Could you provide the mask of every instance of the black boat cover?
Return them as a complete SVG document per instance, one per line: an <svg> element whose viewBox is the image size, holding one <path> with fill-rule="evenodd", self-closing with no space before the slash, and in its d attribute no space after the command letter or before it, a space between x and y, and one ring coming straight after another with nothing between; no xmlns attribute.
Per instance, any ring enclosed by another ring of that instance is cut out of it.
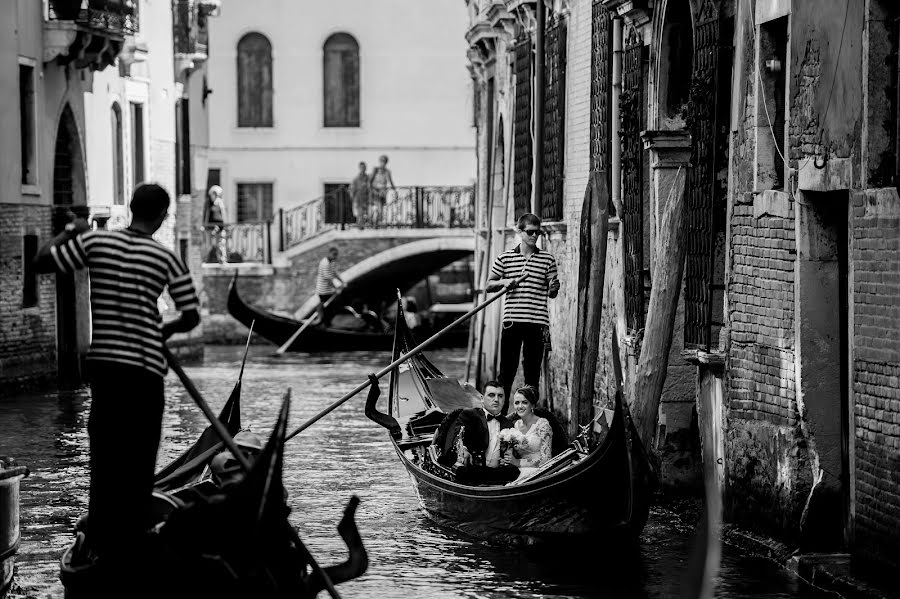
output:
<svg viewBox="0 0 900 599"><path fill-rule="evenodd" d="M458 408L480 407L481 403L481 398L473 388L464 388L457 379L448 377L426 378L425 382L431 395L430 399L443 413L449 413Z"/></svg>

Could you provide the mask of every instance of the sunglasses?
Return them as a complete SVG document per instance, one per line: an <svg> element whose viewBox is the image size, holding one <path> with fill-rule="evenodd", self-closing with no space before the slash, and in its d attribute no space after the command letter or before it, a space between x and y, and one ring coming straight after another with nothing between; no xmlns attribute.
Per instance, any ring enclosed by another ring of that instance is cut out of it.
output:
<svg viewBox="0 0 900 599"><path fill-rule="evenodd" d="M540 229L529 230L523 229L519 229L520 233L521 233L527 236L537 236L541 235L541 233Z"/></svg>

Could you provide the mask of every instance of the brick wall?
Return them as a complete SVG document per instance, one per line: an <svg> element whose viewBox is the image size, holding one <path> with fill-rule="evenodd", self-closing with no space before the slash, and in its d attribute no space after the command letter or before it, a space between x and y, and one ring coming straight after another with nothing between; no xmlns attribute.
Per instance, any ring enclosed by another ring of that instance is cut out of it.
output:
<svg viewBox="0 0 900 599"><path fill-rule="evenodd" d="M853 292L853 350L853 399L855 418L855 534L854 554L892 568L900 567L900 432L900 199L895 188L852 194L852 228L851 251Z"/></svg>
<svg viewBox="0 0 900 599"><path fill-rule="evenodd" d="M785 194L771 192L755 193L756 135L768 134L768 129L757 129L755 101L755 33L749 20L740 23L741 45L739 88L734 90L739 102L731 144L730 229L728 253L726 371L725 377L727 429L725 435L727 498L730 519L750 528L784 538L797 536L801 512L809 490L808 452L796 424L799 418L796 402L794 324L796 241L794 201ZM791 124L792 140L803 132Z"/></svg>
<svg viewBox="0 0 900 599"><path fill-rule="evenodd" d="M38 303L35 307L23 309L22 304L23 283L23 235L28 234L38 234L40 245L51 236L50 207L12 204L0 204L0 212L4 216L0 220L0 387L13 387L19 384L25 384L35 379L50 379L56 374L56 324L55 278L51 275L39 275Z"/></svg>

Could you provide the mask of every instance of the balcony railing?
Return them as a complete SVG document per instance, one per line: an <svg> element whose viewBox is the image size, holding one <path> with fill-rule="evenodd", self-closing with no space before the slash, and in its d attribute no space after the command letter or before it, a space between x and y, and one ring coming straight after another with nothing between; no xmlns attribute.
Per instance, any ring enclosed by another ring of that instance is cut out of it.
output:
<svg viewBox="0 0 900 599"><path fill-rule="evenodd" d="M139 17L136 0L53 0L49 2L48 21L71 21L96 31L103 31L131 35L139 30Z"/></svg>
<svg viewBox="0 0 900 599"><path fill-rule="evenodd" d="M175 0L173 7L173 27L174 49L175 53L194 56L201 55L205 56L207 52L205 28L201 26L201 21L205 20L205 4L196 0Z"/></svg>
<svg viewBox="0 0 900 599"><path fill-rule="evenodd" d="M237 263L246 262L271 263L271 221L255 221L227 224L220 226L209 226L204 229L204 262L211 263Z"/></svg>
<svg viewBox="0 0 900 599"><path fill-rule="evenodd" d="M475 201L474 188L470 186L453 186L449 187L399 187L395 190L389 190L382 209L370 194L366 220L358 222L348 193L341 189L291 209L279 211L281 238L280 249L284 251L326 231L338 228L370 226L376 228L446 228L473 227L475 220Z"/></svg>

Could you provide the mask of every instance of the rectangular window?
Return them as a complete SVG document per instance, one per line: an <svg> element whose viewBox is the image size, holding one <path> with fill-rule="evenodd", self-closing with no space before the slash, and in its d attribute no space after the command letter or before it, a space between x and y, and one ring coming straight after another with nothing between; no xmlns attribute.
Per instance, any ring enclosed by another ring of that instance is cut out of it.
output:
<svg viewBox="0 0 900 599"><path fill-rule="evenodd" d="M36 142L35 119L35 98L34 67L26 64L19 64L19 92L21 151L21 183L27 185L33 185L37 183L37 170L35 146Z"/></svg>
<svg viewBox="0 0 900 599"><path fill-rule="evenodd" d="M22 301L22 307L27 308L37 306L39 297L39 279L36 271L33 266L33 260L38 250L38 239L37 235L31 234L23 236L23 246L22 257L23 261L22 270L23 274Z"/></svg>
<svg viewBox="0 0 900 599"><path fill-rule="evenodd" d="M788 29L788 17L785 16L760 25L759 59L760 77L762 81L758 88L757 135L757 189L784 190L785 166L783 161L785 142L786 61Z"/></svg>
<svg viewBox="0 0 900 599"><path fill-rule="evenodd" d="M248 222L271 221L273 214L273 183L242 183L237 185L237 222Z"/></svg>
<svg viewBox="0 0 900 599"><path fill-rule="evenodd" d="M189 246L189 239L179 239L179 253L182 260L185 264L188 264Z"/></svg>
<svg viewBox="0 0 900 599"><path fill-rule="evenodd" d="M191 167L189 98L182 98L176 102L175 108L176 112L176 195L191 194L193 187Z"/></svg>
<svg viewBox="0 0 900 599"><path fill-rule="evenodd" d="M143 104L139 103L131 103L132 137L132 155L133 177L133 185L136 186L144 181L145 177L144 136L144 111Z"/></svg>
<svg viewBox="0 0 900 599"><path fill-rule="evenodd" d="M325 214L324 223L342 224L354 221L352 209L352 201L349 192L349 186L345 183L324 183L324 210Z"/></svg>

